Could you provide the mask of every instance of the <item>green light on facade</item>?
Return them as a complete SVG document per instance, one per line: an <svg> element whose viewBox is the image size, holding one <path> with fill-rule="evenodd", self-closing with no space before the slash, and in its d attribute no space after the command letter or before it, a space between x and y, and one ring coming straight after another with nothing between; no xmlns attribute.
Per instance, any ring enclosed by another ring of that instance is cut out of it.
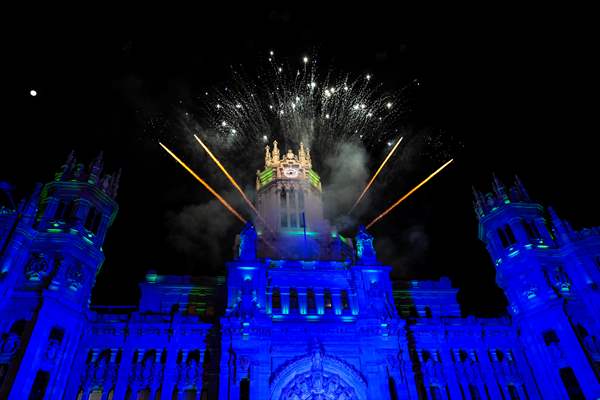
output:
<svg viewBox="0 0 600 400"><path fill-rule="evenodd" d="M53 233L61 233L62 231L62 229L59 229L51 228L47 230L48 232Z"/></svg>

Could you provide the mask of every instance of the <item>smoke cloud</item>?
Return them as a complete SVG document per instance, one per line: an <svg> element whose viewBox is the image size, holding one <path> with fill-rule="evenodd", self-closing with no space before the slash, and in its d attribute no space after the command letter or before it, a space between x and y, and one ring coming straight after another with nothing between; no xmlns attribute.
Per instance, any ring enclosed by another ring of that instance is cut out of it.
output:
<svg viewBox="0 0 600 400"><path fill-rule="evenodd" d="M343 230L352 226L356 222L353 217L346 215L364 187L369 177L369 173L367 165L368 161L368 155L364 147L356 143L349 142L339 145L334 154L324 157L323 162L326 172L324 177L323 196L325 211L325 216L337 225L338 229ZM369 199L365 198L361 201L367 203Z"/></svg>
<svg viewBox="0 0 600 400"><path fill-rule="evenodd" d="M187 265L195 272L223 269L223 257L231 258L233 242L231 238L237 228L241 229L239 222L234 218L228 215L226 210L218 201L213 199L205 203L184 206L179 212L171 211L166 214L166 224L168 232L167 239L177 252L185 256Z"/></svg>

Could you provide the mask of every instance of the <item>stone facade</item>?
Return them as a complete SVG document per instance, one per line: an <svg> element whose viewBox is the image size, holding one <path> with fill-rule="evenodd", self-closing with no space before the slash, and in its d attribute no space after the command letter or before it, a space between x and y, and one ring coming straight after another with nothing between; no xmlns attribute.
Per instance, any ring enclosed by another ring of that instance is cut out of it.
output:
<svg viewBox="0 0 600 400"><path fill-rule="evenodd" d="M36 188L29 198L14 205L9 184L0 184L8 199L0 211L0 399L271 399L275 400L460 399L600 399L600 228L577 230L531 199L520 181L508 189L495 179L492 194L475 193L475 209L479 222L479 238L485 243L497 271L497 281L509 300L508 316L500 318L462 317L450 280L391 282L390 268L378 262L371 235L362 226L354 239L344 238L323 217L320 177L312 168L309 149L300 148L297 155L290 151L281 156L276 143L265 152L265 167L257 173L256 215L235 240L235 257L226 265L227 277L164 276L150 271L142 284L139 306L94 307L89 304L91 291L104 259L102 244L117 211L118 174L104 175L101 155L86 169L71 155L52 182Z"/></svg>

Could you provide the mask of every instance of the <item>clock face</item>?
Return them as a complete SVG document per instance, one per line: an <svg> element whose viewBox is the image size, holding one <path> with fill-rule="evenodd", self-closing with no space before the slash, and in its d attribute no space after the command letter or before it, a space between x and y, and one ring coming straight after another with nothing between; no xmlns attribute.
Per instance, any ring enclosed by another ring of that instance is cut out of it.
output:
<svg viewBox="0 0 600 400"><path fill-rule="evenodd" d="M284 175L289 178L294 178L298 176L298 170L294 168L284 168L283 171Z"/></svg>

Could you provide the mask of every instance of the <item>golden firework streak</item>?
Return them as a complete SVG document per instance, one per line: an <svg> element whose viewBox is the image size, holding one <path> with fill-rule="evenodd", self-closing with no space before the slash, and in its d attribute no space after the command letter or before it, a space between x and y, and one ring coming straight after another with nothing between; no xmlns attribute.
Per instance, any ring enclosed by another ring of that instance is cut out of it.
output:
<svg viewBox="0 0 600 400"><path fill-rule="evenodd" d="M194 137L208 154L215 164L219 167L235 188L241 195L245 201L262 221L262 218L257 210L253 204L248 198L232 176L228 172L222 165L219 161L208 148L200 139L196 134Z"/></svg>
<svg viewBox="0 0 600 400"><path fill-rule="evenodd" d="M399 145L403 138L404 137L401 137L396 144L388 154L376 172L368 183L365 187L360 195L353 205L348 213L349 214L351 213L361 200L365 194L369 189L378 175L394 152Z"/></svg>
<svg viewBox="0 0 600 400"><path fill-rule="evenodd" d="M374 224L381 219L407 198L413 193L437 174L440 172L454 160L451 159L415 187L402 197L386 210L377 217L370 222L366 227L368 229Z"/></svg>
<svg viewBox="0 0 600 400"><path fill-rule="evenodd" d="M209 185L181 160L170 150L166 146L159 142L160 146L167 152L182 166L198 181L210 192L235 216L245 225L246 221L222 196L221 196Z"/></svg>

